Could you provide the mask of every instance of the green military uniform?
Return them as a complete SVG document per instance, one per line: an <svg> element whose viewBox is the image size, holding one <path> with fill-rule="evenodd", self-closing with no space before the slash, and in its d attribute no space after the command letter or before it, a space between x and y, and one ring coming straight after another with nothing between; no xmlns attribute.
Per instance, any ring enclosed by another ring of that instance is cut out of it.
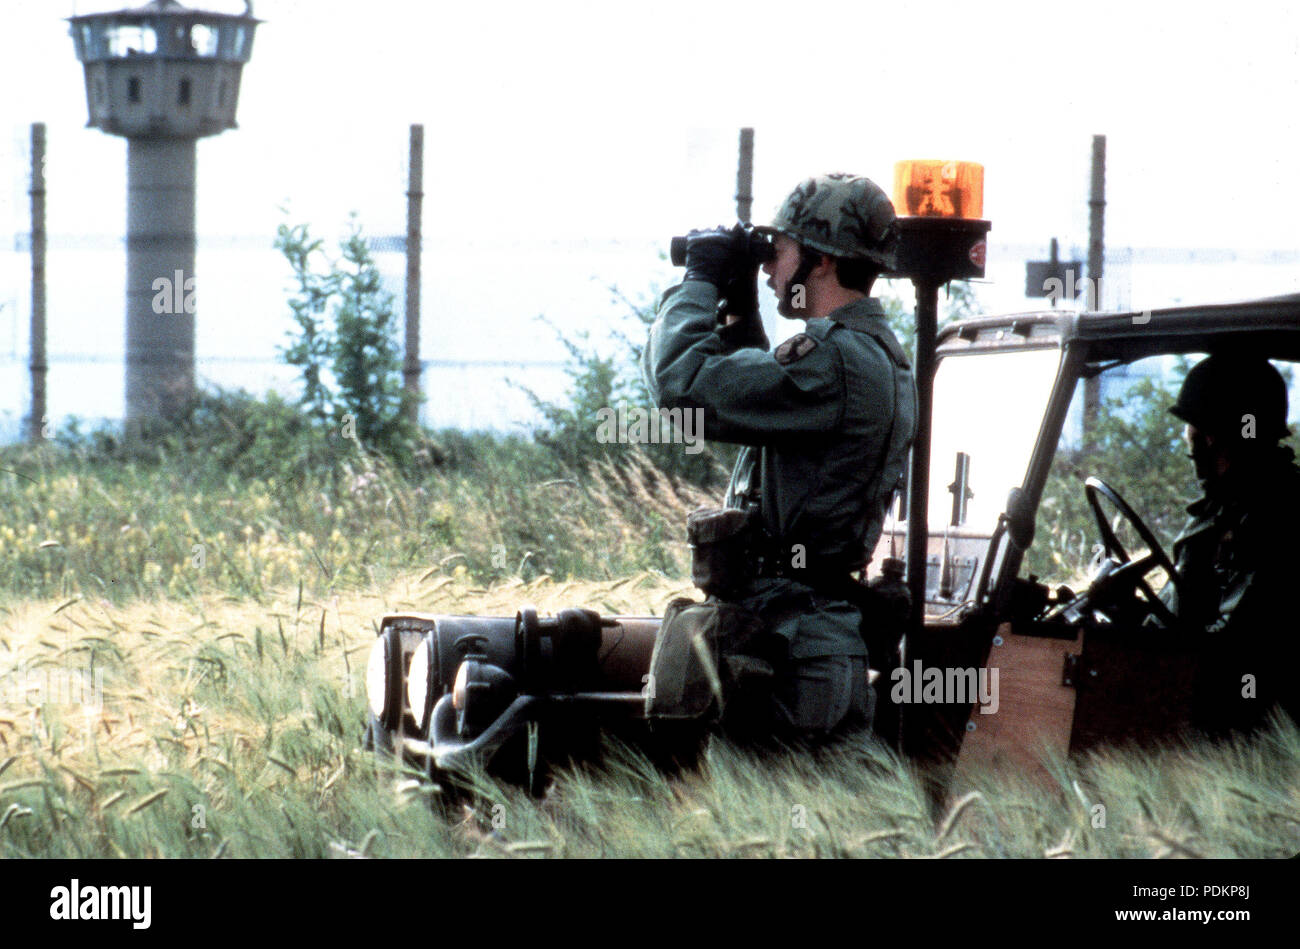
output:
<svg viewBox="0 0 1300 949"><path fill-rule="evenodd" d="M1211 733L1260 726L1276 704L1300 721L1300 639L1293 634L1294 588L1300 575L1300 476L1292 450L1276 443L1287 436L1288 395L1283 377L1262 356L1222 353L1208 356L1189 371L1170 412L1187 423L1191 457L1206 494L1188 508L1192 519L1173 545L1179 586L1168 585L1162 595L1196 642L1198 661L1192 708L1194 724Z"/></svg>
<svg viewBox="0 0 1300 949"><path fill-rule="evenodd" d="M727 498L728 507L754 506L765 538L761 571L739 601L766 619L771 630L786 641L792 665L778 687L778 699L797 732L827 732L851 708L870 716L865 653L858 610L834 592L834 585L867 562L881 533L884 514L903 473L916 422L915 384L908 361L887 324L879 300L868 297L840 308L826 318L808 319L805 330L770 353L751 341L737 341L716 324L717 289L708 282L689 280L663 294L644 355L645 374L657 403L666 408L703 409L705 438L746 446L736 464Z"/></svg>
<svg viewBox="0 0 1300 949"><path fill-rule="evenodd" d="M1201 639L1193 711L1194 723L1211 732L1260 726L1277 702L1300 722L1300 675L1294 623L1296 582L1300 581L1300 471L1289 448L1278 446L1255 467L1235 467L1188 509L1191 520L1174 544L1174 557L1180 577L1181 601L1171 585L1166 587L1166 603ZM1254 695L1242 695L1248 690L1244 677L1253 677Z"/></svg>

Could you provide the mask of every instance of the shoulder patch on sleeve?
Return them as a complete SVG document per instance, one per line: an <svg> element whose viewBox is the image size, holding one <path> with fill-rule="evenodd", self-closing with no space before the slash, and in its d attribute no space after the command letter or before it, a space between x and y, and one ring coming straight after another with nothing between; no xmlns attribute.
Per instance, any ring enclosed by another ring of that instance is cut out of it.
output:
<svg viewBox="0 0 1300 949"><path fill-rule="evenodd" d="M817 340L807 334L801 333L781 343L774 351L774 356L779 364L786 365L801 359L810 353L819 345Z"/></svg>

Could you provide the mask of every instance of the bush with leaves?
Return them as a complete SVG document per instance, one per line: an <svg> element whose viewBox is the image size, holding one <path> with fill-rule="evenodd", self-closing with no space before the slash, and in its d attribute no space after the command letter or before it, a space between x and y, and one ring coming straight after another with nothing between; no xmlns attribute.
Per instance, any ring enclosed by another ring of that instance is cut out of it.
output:
<svg viewBox="0 0 1300 949"><path fill-rule="evenodd" d="M640 370L645 338L654 317L653 304L636 304L614 288L610 288L616 299L628 309L622 324L632 329L611 331L611 336L618 348L617 356L602 355L592 344L589 332L576 333L572 340L551 324L569 355L567 371L571 381L564 401L546 401L527 388L520 386L544 421L532 431L536 441L550 450L565 469L579 472L599 462L630 463L635 453L638 463L648 460L660 472L707 489L721 488L737 452L734 446L717 443L705 444L700 452L686 452L686 444L670 441L632 446L597 439L603 410L656 412L655 404Z"/></svg>
<svg viewBox="0 0 1300 949"><path fill-rule="evenodd" d="M306 225L280 225L275 243L290 265L297 287L289 302L298 333L282 351L285 360L302 371L303 390L298 404L317 424L351 425L360 443L400 461L408 461L417 428L408 415L411 396L403 387L401 351L396 339L397 324L392 295L383 289L381 277L355 217L339 245L341 260L329 258L320 239L313 239Z"/></svg>

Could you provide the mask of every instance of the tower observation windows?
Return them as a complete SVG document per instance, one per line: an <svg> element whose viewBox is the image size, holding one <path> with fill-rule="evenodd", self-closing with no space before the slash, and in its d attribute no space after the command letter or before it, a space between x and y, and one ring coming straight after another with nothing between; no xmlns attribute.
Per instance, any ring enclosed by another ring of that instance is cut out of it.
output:
<svg viewBox="0 0 1300 949"><path fill-rule="evenodd" d="M151 54L157 52L157 35L152 24L115 24L106 29L104 35L105 45L108 55L120 57L143 54Z"/></svg>

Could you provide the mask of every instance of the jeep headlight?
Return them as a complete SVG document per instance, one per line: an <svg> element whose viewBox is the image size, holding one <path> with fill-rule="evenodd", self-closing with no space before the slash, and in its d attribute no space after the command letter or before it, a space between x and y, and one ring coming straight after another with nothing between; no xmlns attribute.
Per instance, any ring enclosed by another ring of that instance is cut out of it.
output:
<svg viewBox="0 0 1300 949"><path fill-rule="evenodd" d="M413 716L416 722L418 734L426 734L430 709L430 701L433 691L431 679L433 671L431 650L429 644L429 637L425 636L417 646L412 656L407 675L407 699Z"/></svg>
<svg viewBox="0 0 1300 949"><path fill-rule="evenodd" d="M402 712L401 701L402 670L401 665L401 649L399 635L396 630L388 629L374 643L367 663L366 680L367 697L370 710L385 729L395 731L399 725Z"/></svg>

